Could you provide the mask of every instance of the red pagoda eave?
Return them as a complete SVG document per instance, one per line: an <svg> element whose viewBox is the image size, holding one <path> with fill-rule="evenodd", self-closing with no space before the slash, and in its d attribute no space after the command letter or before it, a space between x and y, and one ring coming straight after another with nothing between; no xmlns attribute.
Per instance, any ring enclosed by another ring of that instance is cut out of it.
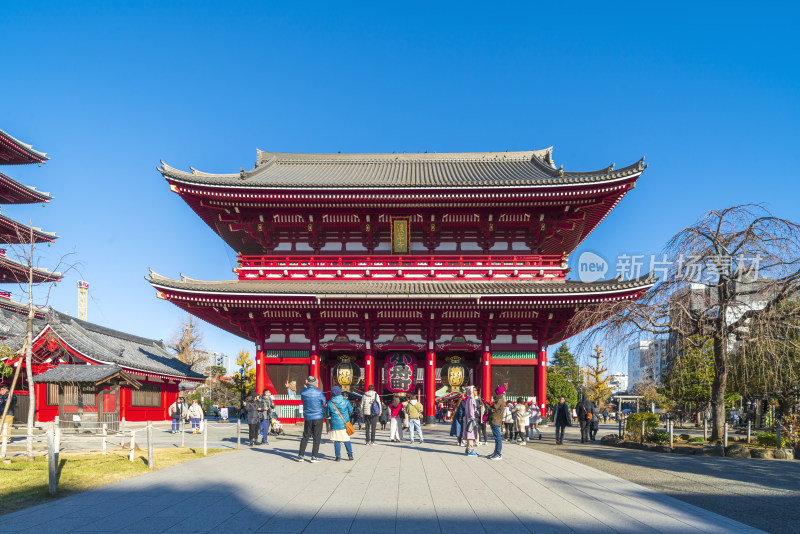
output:
<svg viewBox="0 0 800 534"><path fill-rule="evenodd" d="M4 215L0 215L0 238L3 242L13 244L26 243L29 241L32 233L34 243L53 243L57 237L54 233L44 232L39 228L27 226Z"/></svg>
<svg viewBox="0 0 800 534"><path fill-rule="evenodd" d="M0 129L0 164L4 164L8 165L17 164L43 163L48 159L44 153L34 150L31 146L16 139Z"/></svg>
<svg viewBox="0 0 800 534"><path fill-rule="evenodd" d="M24 185L4 174L0 171L0 198L3 204L26 204L42 202L49 203L52 197L47 193L38 191L34 188Z"/></svg>
<svg viewBox="0 0 800 534"><path fill-rule="evenodd" d="M234 202L279 201L304 201L317 202L323 200L334 201L338 203L355 202L362 203L371 200L386 200L390 198L397 200L414 201L433 199L440 201L461 201L485 199L495 202L499 199L550 199L602 194L623 188L640 177L641 172L601 182L575 183L567 184L561 183L553 184L487 187L483 186L432 187L364 188L356 190L352 188L335 189L329 188L256 188L249 186L229 186L200 185L171 178L167 179L171 190L179 195L195 197L199 199L226 200Z"/></svg>
<svg viewBox="0 0 800 534"><path fill-rule="evenodd" d="M9 258L5 257L5 250L0 249L0 283L8 283L10 282L23 283L28 283L28 266ZM61 273L48 271L43 269L33 268L33 283L54 282L60 281L63 278Z"/></svg>

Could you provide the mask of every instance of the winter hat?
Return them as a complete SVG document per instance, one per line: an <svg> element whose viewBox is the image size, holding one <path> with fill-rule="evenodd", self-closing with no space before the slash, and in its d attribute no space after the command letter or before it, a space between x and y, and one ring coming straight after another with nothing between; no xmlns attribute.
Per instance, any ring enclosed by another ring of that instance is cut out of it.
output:
<svg viewBox="0 0 800 534"><path fill-rule="evenodd" d="M316 387L318 382L316 377L312 376L309 376L307 380L307 384L310 386Z"/></svg>
<svg viewBox="0 0 800 534"><path fill-rule="evenodd" d="M341 387L337 386L333 386L331 392L332 396L338 396L342 394L342 392Z"/></svg>
<svg viewBox="0 0 800 534"><path fill-rule="evenodd" d="M505 390L504 386L498 386L495 390L495 394L498 395L503 395L505 391Z"/></svg>

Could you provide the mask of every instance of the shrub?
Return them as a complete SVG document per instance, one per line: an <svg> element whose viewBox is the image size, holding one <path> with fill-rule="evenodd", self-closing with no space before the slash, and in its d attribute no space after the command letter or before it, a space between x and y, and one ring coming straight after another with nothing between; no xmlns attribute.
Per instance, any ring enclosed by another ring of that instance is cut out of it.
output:
<svg viewBox="0 0 800 534"><path fill-rule="evenodd" d="M647 436L647 441L649 441L661 445L669 442L669 434L667 431L659 429L653 429Z"/></svg>
<svg viewBox="0 0 800 534"><path fill-rule="evenodd" d="M645 421L645 436L647 436L658 427L658 418L655 414L649 413L639 413L628 416L626 424L626 432L631 435L632 440L641 440L641 422Z"/></svg>
<svg viewBox="0 0 800 534"><path fill-rule="evenodd" d="M692 438L688 439L688 442L693 443L703 442L705 441L703 438L699 437L690 437Z"/></svg>
<svg viewBox="0 0 800 534"><path fill-rule="evenodd" d="M775 434L771 433L759 433L756 437L758 443L766 448L767 447L776 447L777 443L777 439Z"/></svg>

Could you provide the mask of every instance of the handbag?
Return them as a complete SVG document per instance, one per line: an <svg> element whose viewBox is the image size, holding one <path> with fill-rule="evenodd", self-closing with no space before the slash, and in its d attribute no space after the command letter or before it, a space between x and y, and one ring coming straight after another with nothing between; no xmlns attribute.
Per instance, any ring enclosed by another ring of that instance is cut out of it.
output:
<svg viewBox="0 0 800 534"><path fill-rule="evenodd" d="M475 431L476 425L475 419L469 419L467 423L466 430L467 433L471 433Z"/></svg>
<svg viewBox="0 0 800 534"><path fill-rule="evenodd" d="M345 429L348 436L352 435L356 432L353 426L350 422L351 421L345 421ZM329 402L331 403L336 411L340 418L344 421L344 419L341 414L338 408L333 401Z"/></svg>

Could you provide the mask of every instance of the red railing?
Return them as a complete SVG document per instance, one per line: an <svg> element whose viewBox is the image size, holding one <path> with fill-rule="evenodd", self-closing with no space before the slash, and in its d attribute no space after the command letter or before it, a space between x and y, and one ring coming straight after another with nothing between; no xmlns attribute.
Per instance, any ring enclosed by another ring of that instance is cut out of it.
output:
<svg viewBox="0 0 800 534"><path fill-rule="evenodd" d="M518 277L540 279L564 279L566 275L566 258L558 255L480 255L458 256L454 255L356 256L247 256L239 255L236 271L240 280L310 277L341 279L348 278L375 278L398 277L404 278L483 277Z"/></svg>

